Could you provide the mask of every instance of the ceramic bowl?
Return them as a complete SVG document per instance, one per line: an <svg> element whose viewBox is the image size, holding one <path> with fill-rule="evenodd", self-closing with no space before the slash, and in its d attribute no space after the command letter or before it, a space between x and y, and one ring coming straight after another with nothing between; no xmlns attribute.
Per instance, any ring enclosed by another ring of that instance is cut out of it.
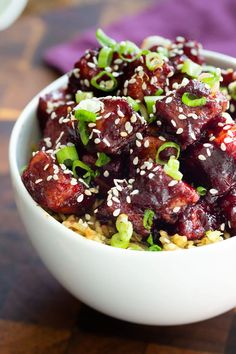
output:
<svg viewBox="0 0 236 354"><path fill-rule="evenodd" d="M116 318L136 323L152 325L172 325L185 324L203 320L213 317L229 310L236 306L236 281L235 277L236 261L236 237L214 244L192 249L164 252L143 252L114 248L86 239L63 226L39 206L35 202L29 194L21 181L20 170L29 160L32 143L37 142L39 137L39 131L36 118L36 110L39 96L63 86L67 84L67 75L64 75L46 88L29 103L23 111L15 124L10 141L10 171L17 207L30 239L35 248L48 269L65 288L84 303L101 312ZM217 53L205 51L207 62L223 68L231 67L236 69L236 59Z"/></svg>

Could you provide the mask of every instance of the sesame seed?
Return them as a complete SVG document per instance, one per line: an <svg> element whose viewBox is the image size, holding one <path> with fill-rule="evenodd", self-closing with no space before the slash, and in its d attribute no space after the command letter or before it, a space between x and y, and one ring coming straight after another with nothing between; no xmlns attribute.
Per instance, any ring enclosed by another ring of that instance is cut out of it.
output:
<svg viewBox="0 0 236 354"><path fill-rule="evenodd" d="M130 204L131 203L131 199L130 196L127 196L126 198L126 202Z"/></svg>
<svg viewBox="0 0 236 354"><path fill-rule="evenodd" d="M125 116L121 110L117 110L117 113L119 117L123 118Z"/></svg>
<svg viewBox="0 0 236 354"><path fill-rule="evenodd" d="M131 123L135 123L137 120L137 118L135 114L133 114L130 119Z"/></svg>
<svg viewBox="0 0 236 354"><path fill-rule="evenodd" d="M224 140L224 143L227 144L232 142L234 140L230 137L226 137Z"/></svg>
<svg viewBox="0 0 236 354"><path fill-rule="evenodd" d="M114 204L113 203L112 200L108 200L107 202L107 206L110 207Z"/></svg>
<svg viewBox="0 0 236 354"><path fill-rule="evenodd" d="M85 195L90 196L92 195L91 191L88 189L87 189L84 191Z"/></svg>
<svg viewBox="0 0 236 354"><path fill-rule="evenodd" d="M183 133L183 128L178 128L176 132L177 135L179 135Z"/></svg>
<svg viewBox="0 0 236 354"><path fill-rule="evenodd" d="M199 156L198 154L198 159L203 161L207 159L206 158L205 156L200 154Z"/></svg>
<svg viewBox="0 0 236 354"><path fill-rule="evenodd" d="M197 118L198 120L198 118L197 114L193 113L189 113L188 116L189 117L191 117L196 120Z"/></svg>
<svg viewBox="0 0 236 354"><path fill-rule="evenodd" d="M168 104L169 103L174 99L172 97L168 97L165 102L166 103Z"/></svg>
<svg viewBox="0 0 236 354"><path fill-rule="evenodd" d="M137 165L139 161L139 158L136 156L133 160L133 165Z"/></svg>
<svg viewBox="0 0 236 354"><path fill-rule="evenodd" d="M129 121L128 120L125 124L125 129L128 133L130 131L131 125Z"/></svg>
<svg viewBox="0 0 236 354"><path fill-rule="evenodd" d="M120 119L118 118L116 119L115 120L115 125L118 125L120 121Z"/></svg>
<svg viewBox="0 0 236 354"><path fill-rule="evenodd" d="M127 137L128 133L123 131L120 133L121 138L122 137Z"/></svg>
<svg viewBox="0 0 236 354"><path fill-rule="evenodd" d="M143 140L143 137L141 133L140 132L136 133L137 140L138 139Z"/></svg>
<svg viewBox="0 0 236 354"><path fill-rule="evenodd" d="M172 118L171 122L174 127L176 127L176 123Z"/></svg>
<svg viewBox="0 0 236 354"><path fill-rule="evenodd" d="M211 156L211 152L209 148L207 148L206 151L208 156L210 157Z"/></svg>
<svg viewBox="0 0 236 354"><path fill-rule="evenodd" d="M43 181L43 179L37 179L35 182L35 184L37 184Z"/></svg>
<svg viewBox="0 0 236 354"><path fill-rule="evenodd" d="M77 184L77 180L74 178L72 178L70 182L71 185L76 185Z"/></svg>
<svg viewBox="0 0 236 354"><path fill-rule="evenodd" d="M96 138L94 141L95 144L98 144L102 141L98 138Z"/></svg>
<svg viewBox="0 0 236 354"><path fill-rule="evenodd" d="M136 179L130 179L128 180L129 184L133 184L135 180Z"/></svg>
<svg viewBox="0 0 236 354"><path fill-rule="evenodd" d="M183 108L182 107L178 107L180 108L178 109L181 114L183 112Z"/></svg>
<svg viewBox="0 0 236 354"><path fill-rule="evenodd" d="M88 66L91 68L95 68L96 66L94 63L90 62L88 62L87 65Z"/></svg>
<svg viewBox="0 0 236 354"><path fill-rule="evenodd" d="M47 177L47 181L49 181L54 177L50 175Z"/></svg>
<svg viewBox="0 0 236 354"><path fill-rule="evenodd" d="M141 170L140 173L140 175L145 175L146 172L143 170Z"/></svg>
<svg viewBox="0 0 236 354"><path fill-rule="evenodd" d="M137 141L135 142L137 147L141 147L142 145L142 144L139 140L135 140Z"/></svg>
<svg viewBox="0 0 236 354"><path fill-rule="evenodd" d="M112 200L117 203L120 203L120 200L116 197L112 197Z"/></svg>
<svg viewBox="0 0 236 354"><path fill-rule="evenodd" d="M119 194L118 190L114 187L112 190L113 190L113 194L117 197L119 196Z"/></svg>
<svg viewBox="0 0 236 354"><path fill-rule="evenodd" d="M147 148L148 148L150 143L149 144L149 140L146 140L144 143L144 147Z"/></svg>
<svg viewBox="0 0 236 354"><path fill-rule="evenodd" d="M178 181L177 180L173 180L169 182L168 186L171 187L176 185L177 183L178 185Z"/></svg>
<svg viewBox="0 0 236 354"><path fill-rule="evenodd" d="M155 175L152 173L151 172L148 176L149 179L152 179Z"/></svg>
<svg viewBox="0 0 236 354"><path fill-rule="evenodd" d="M173 210L174 214L175 213L179 212L181 208L179 207L175 207Z"/></svg>
<svg viewBox="0 0 236 354"><path fill-rule="evenodd" d="M183 114L179 114L178 117L180 120L184 120L188 118Z"/></svg>
<svg viewBox="0 0 236 354"><path fill-rule="evenodd" d="M116 217L119 215L121 210L119 209L115 209L113 213L113 216Z"/></svg>
<svg viewBox="0 0 236 354"><path fill-rule="evenodd" d="M160 139L158 140L165 141L167 140L162 136L157 137Z"/></svg>
<svg viewBox="0 0 236 354"><path fill-rule="evenodd" d="M231 223L232 222L228 221L228 227L231 228Z"/></svg>
<svg viewBox="0 0 236 354"><path fill-rule="evenodd" d="M221 143L220 148L222 151L226 151L226 147L225 143Z"/></svg>
<svg viewBox="0 0 236 354"><path fill-rule="evenodd" d="M96 127L96 124L94 123L90 123L89 122L88 127L92 128Z"/></svg>
<svg viewBox="0 0 236 354"><path fill-rule="evenodd" d="M105 177L109 177L109 171L107 170L106 171L105 170L103 174L104 176Z"/></svg>
<svg viewBox="0 0 236 354"><path fill-rule="evenodd" d="M218 190L214 189L211 189L209 190L210 194L215 195L218 193Z"/></svg>
<svg viewBox="0 0 236 354"><path fill-rule="evenodd" d="M85 86L89 87L90 85L90 83L88 79L85 79L84 82Z"/></svg>
<svg viewBox="0 0 236 354"><path fill-rule="evenodd" d="M52 178L56 181L57 180L59 179L58 175L56 174L54 174Z"/></svg>
<svg viewBox="0 0 236 354"><path fill-rule="evenodd" d="M225 230L225 223L222 223L220 226L220 230L223 231Z"/></svg>
<svg viewBox="0 0 236 354"><path fill-rule="evenodd" d="M135 195L139 194L139 190L137 189L133 190L130 194L131 195Z"/></svg>
<svg viewBox="0 0 236 354"><path fill-rule="evenodd" d="M44 166L44 171L47 170L48 166L49 168L49 163Z"/></svg>
<svg viewBox="0 0 236 354"><path fill-rule="evenodd" d="M209 141L211 141L215 140L215 136L211 136L209 139Z"/></svg>

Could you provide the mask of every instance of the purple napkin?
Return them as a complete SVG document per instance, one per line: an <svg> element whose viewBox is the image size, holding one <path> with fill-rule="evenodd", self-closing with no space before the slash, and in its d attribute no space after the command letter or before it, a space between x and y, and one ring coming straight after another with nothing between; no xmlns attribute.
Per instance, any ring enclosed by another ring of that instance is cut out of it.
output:
<svg viewBox="0 0 236 354"><path fill-rule="evenodd" d="M236 56L235 34L236 32L236 0L178 0L162 0L137 15L126 17L120 21L105 28L105 32L111 37L117 40L121 40L128 39L140 44L145 37L151 35L160 35L172 39L179 35L184 36L190 39L195 39L201 42L206 49L218 51L229 55ZM79 36L70 42L55 46L47 50L44 56L45 62L63 72L71 70L74 64L84 52L86 49L96 47L95 27Z"/></svg>

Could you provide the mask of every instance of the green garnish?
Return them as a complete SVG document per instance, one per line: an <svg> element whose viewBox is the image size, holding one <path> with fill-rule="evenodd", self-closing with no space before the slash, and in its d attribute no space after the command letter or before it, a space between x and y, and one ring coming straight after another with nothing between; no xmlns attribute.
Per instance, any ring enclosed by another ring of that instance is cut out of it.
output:
<svg viewBox="0 0 236 354"><path fill-rule="evenodd" d="M128 102L136 112L139 111L140 107L140 104L135 100L128 96L129 97L126 97Z"/></svg>
<svg viewBox="0 0 236 354"><path fill-rule="evenodd" d="M166 142L159 147L157 151L156 158L156 163L163 165L164 165L168 162L161 160L159 156L161 152L168 148L173 148L177 150L177 154L175 158L178 159L180 155L180 147L177 143L173 142L169 141L171 142Z"/></svg>
<svg viewBox="0 0 236 354"><path fill-rule="evenodd" d="M97 155L98 155L98 159L97 159L95 164L97 167L101 167L107 164L111 161L111 158L104 153L102 153L98 152Z"/></svg>
<svg viewBox="0 0 236 354"><path fill-rule="evenodd" d="M171 157L167 163L167 164L164 165L164 172L175 180L179 181L180 180L182 179L183 175L179 170L180 164L180 162L173 157Z"/></svg>
<svg viewBox="0 0 236 354"><path fill-rule="evenodd" d="M233 82L228 85L228 87L229 93L231 97L235 100L236 100L236 81Z"/></svg>
<svg viewBox="0 0 236 354"><path fill-rule="evenodd" d="M98 58L98 67L103 68L109 67L112 61L113 54L113 50L111 48L107 47L102 47L100 50Z"/></svg>
<svg viewBox="0 0 236 354"><path fill-rule="evenodd" d="M158 96L163 95L161 94L165 91L161 88L160 88L155 92L155 96Z"/></svg>
<svg viewBox="0 0 236 354"><path fill-rule="evenodd" d="M153 223L153 219L155 214L152 210L148 209L146 211L145 209L143 220L143 225L145 229L150 230L151 230Z"/></svg>
<svg viewBox="0 0 236 354"><path fill-rule="evenodd" d="M128 248L130 240L132 236L133 232L133 227L131 222L129 221L128 220L128 216L125 214L120 214L117 219L116 222L116 227L118 232L111 237L111 246L119 248Z"/></svg>
<svg viewBox="0 0 236 354"><path fill-rule="evenodd" d="M160 96L144 96L144 100L146 104L148 114L153 114L153 109L157 101L160 100Z"/></svg>
<svg viewBox="0 0 236 354"><path fill-rule="evenodd" d="M83 170L85 172L82 176L85 181L85 182L89 184L91 181L91 179L95 178L98 174L98 172L96 171L94 172L90 167L90 166L80 160L77 160L73 162L72 171L73 171L73 175L77 178L79 177L77 171L78 171L77 169Z"/></svg>
<svg viewBox="0 0 236 354"><path fill-rule="evenodd" d="M182 95L182 102L186 105L190 107L194 107L203 106L205 105L207 100L206 97L199 97L190 93L186 92Z"/></svg>
<svg viewBox="0 0 236 354"><path fill-rule="evenodd" d="M151 233L147 239L147 243L151 246L148 247L148 251L162 251L162 249L159 245L155 244L154 243L152 234Z"/></svg>
<svg viewBox="0 0 236 354"><path fill-rule="evenodd" d="M76 119L77 119L81 122L96 122L96 113L83 109L77 109L74 114Z"/></svg>
<svg viewBox="0 0 236 354"><path fill-rule="evenodd" d="M81 142L82 140L83 145L87 145L89 141L89 130L88 132L87 124L85 122L81 121L80 120L78 128L80 136Z"/></svg>
<svg viewBox="0 0 236 354"><path fill-rule="evenodd" d="M196 78L201 74L202 70L202 66L199 65L192 61L193 60L188 59L186 60L185 60L181 70L182 73L186 73L188 75L193 78Z"/></svg>
<svg viewBox="0 0 236 354"><path fill-rule="evenodd" d="M114 76L110 73L106 71L102 71L91 79L91 85L99 90L106 91L104 92L109 92L115 90L117 86L117 81ZM103 77L107 77L110 79L101 80Z"/></svg>
<svg viewBox="0 0 236 354"><path fill-rule="evenodd" d="M131 62L137 59L142 53L142 52L139 47L136 46L136 44L130 41L123 41L118 44L118 51L120 58L124 61Z"/></svg>
<svg viewBox="0 0 236 354"><path fill-rule="evenodd" d="M146 55L146 62L147 68L151 71L153 71L162 66L164 62L160 54L153 52L151 52Z"/></svg>
<svg viewBox="0 0 236 354"><path fill-rule="evenodd" d="M67 166L67 167L71 167L74 161L80 158L79 157L74 144L73 146L67 146L63 148L60 149L56 154L57 160L59 164L63 164Z"/></svg>
<svg viewBox="0 0 236 354"><path fill-rule="evenodd" d="M80 103L83 100L93 98L93 93L91 92L87 92L79 90L78 90L75 95L75 97L76 103Z"/></svg>
<svg viewBox="0 0 236 354"><path fill-rule="evenodd" d="M201 196L205 196L207 192L207 189L201 186L198 186L196 190L197 190L198 194Z"/></svg>
<svg viewBox="0 0 236 354"><path fill-rule="evenodd" d="M97 41L101 44L100 45L104 47L104 46L113 48L115 47L117 43L116 41L105 34L102 29L97 29L96 34Z"/></svg>

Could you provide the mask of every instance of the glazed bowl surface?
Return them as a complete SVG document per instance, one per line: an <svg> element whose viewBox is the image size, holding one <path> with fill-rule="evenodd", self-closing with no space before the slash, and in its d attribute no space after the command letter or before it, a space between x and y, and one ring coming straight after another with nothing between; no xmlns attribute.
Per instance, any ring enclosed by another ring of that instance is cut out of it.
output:
<svg viewBox="0 0 236 354"><path fill-rule="evenodd" d="M63 226L33 201L22 182L20 172L21 168L30 160L30 146L38 141L40 135L36 118L36 112L39 96L66 85L68 75L64 75L40 92L25 108L18 119L12 132L9 151L10 171L15 198L19 213L27 231L30 240L48 269L65 288L84 303L101 312L116 318L136 323L151 325L175 325L191 323L207 319L213 317L229 310L236 306L236 280L235 276L236 262L236 236L218 243L192 249L163 252L144 252L114 248L86 239ZM215 52L203 51L208 63L223 68L236 68L236 59Z"/></svg>

